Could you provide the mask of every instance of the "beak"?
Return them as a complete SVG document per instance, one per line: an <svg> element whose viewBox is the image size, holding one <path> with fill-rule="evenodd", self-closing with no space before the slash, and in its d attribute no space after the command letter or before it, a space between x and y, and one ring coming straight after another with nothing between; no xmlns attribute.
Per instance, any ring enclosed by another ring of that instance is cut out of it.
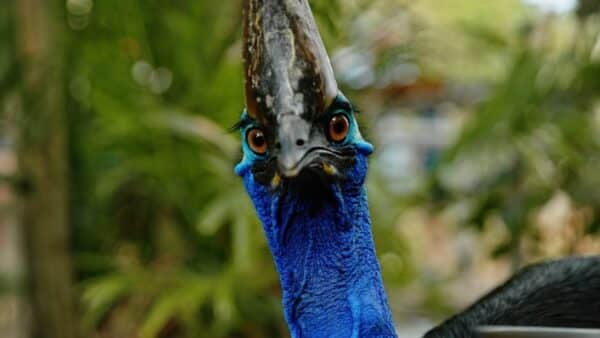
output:
<svg viewBox="0 0 600 338"><path fill-rule="evenodd" d="M305 167L318 166L319 155L328 149L326 140L320 133L311 133L311 126L307 121L296 115L289 114L283 116L279 119L277 135L278 145L277 153L278 169L282 176L289 178L297 176Z"/></svg>
<svg viewBox="0 0 600 338"><path fill-rule="evenodd" d="M244 0L244 59L246 106L249 116L264 123L278 123L286 131L288 127L284 121L288 115L302 117L309 121L313 120L325 111L337 96L338 90L331 64L326 51L307 0ZM307 130L302 130L297 132L303 134Z"/></svg>

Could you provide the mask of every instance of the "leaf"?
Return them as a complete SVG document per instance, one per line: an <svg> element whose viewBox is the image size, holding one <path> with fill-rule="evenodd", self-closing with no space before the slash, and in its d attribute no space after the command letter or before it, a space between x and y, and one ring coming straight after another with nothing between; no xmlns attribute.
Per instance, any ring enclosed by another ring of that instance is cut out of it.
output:
<svg viewBox="0 0 600 338"><path fill-rule="evenodd" d="M234 158L237 154L239 148L239 144L235 139L216 123L208 118L201 116L193 116L189 114L185 114L176 112L171 112L167 113L162 113L156 116L155 121L184 136L193 137L221 149L228 158Z"/></svg>
<svg viewBox="0 0 600 338"><path fill-rule="evenodd" d="M252 269L252 244L251 246L252 238L250 229L251 225L248 219L250 214L246 207L246 203L239 201L243 204L235 203L240 206L240 207L232 225L232 234L233 238L231 247L233 259L233 265L237 273L238 272L244 272Z"/></svg>
<svg viewBox="0 0 600 338"><path fill-rule="evenodd" d="M505 48L508 46L508 42L504 36L503 36L497 31L492 28L481 23L477 23L469 21L463 21L460 25L462 29L465 33L479 41L484 43L489 46L495 48Z"/></svg>
<svg viewBox="0 0 600 338"><path fill-rule="evenodd" d="M230 218L230 207L231 199L229 195L225 195L212 201L204 207L203 211L199 213L196 229L198 230L200 234L208 236L213 234Z"/></svg>
<svg viewBox="0 0 600 338"><path fill-rule="evenodd" d="M81 298L86 310L84 316L84 321L89 325L96 325L117 302L133 290L134 281L131 276L120 274L112 274L89 281L84 284Z"/></svg>
<svg viewBox="0 0 600 338"><path fill-rule="evenodd" d="M164 291L153 304L150 310L140 328L139 333L139 338L155 338L170 320L181 317L184 318L189 318L191 313L197 312L202 304L207 298L213 284L209 280L197 275L190 276L184 272L182 277L175 286Z"/></svg>

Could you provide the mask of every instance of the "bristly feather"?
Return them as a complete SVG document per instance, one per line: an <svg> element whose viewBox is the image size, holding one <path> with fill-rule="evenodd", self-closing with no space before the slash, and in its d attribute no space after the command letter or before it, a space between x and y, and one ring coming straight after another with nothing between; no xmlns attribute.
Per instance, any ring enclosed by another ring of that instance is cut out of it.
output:
<svg viewBox="0 0 600 338"><path fill-rule="evenodd" d="M251 124L252 124L252 120L247 114L243 114L241 119L232 126L229 128L229 132L237 132L245 128Z"/></svg>
<svg viewBox="0 0 600 338"><path fill-rule="evenodd" d="M477 326L486 325L535 326L578 328L600 328L600 257L580 257L538 264L526 268L500 287L490 293L462 313L453 317L438 327L426 334L424 338L473 338L477 336L475 330Z"/></svg>

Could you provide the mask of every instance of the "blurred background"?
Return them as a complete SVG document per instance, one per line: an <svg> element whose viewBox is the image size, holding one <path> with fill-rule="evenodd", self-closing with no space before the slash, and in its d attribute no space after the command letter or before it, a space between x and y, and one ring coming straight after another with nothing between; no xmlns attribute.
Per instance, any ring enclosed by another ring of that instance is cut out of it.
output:
<svg viewBox="0 0 600 338"><path fill-rule="evenodd" d="M228 131L243 110L241 55L241 0L220 1L144 0L3 0L0 4L0 331L5 338L97 338L288 337L281 309L279 283L262 230L233 166L241 157L238 134ZM600 253L600 0L575 0L311 0L342 89L360 107L363 133L375 144L368 183L375 238L390 302L401 337L415 337L448 315L469 304L524 264L558 256Z"/></svg>

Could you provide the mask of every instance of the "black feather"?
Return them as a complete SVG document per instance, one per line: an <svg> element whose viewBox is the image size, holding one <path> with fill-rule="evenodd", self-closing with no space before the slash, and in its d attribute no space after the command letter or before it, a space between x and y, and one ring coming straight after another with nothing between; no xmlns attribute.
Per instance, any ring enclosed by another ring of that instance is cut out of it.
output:
<svg viewBox="0 0 600 338"><path fill-rule="evenodd" d="M244 116L237 122L232 126L229 128L229 132L235 132L243 129L252 123L253 119L249 118L245 113Z"/></svg>
<svg viewBox="0 0 600 338"><path fill-rule="evenodd" d="M463 312L451 318L426 334L424 338L476 338L475 327L483 325L540 326L575 328L600 328L600 256L596 257L576 257L533 265L524 269L504 284L487 295Z"/></svg>

